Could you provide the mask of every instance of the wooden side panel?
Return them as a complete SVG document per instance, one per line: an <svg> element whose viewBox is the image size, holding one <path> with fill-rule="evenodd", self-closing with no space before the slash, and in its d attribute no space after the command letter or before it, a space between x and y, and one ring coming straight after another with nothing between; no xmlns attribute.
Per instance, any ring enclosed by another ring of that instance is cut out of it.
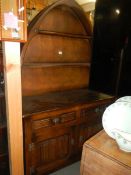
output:
<svg viewBox="0 0 131 175"><path fill-rule="evenodd" d="M31 68L30 69L27 67L23 67L22 76L23 95L25 96L32 95L36 95L41 94L47 92L55 91L60 90L64 90L76 88L83 88L88 86L89 78L89 71L88 67L84 66L74 66L76 67L68 66L57 66L55 67Z"/></svg>
<svg viewBox="0 0 131 175"><path fill-rule="evenodd" d="M39 35L41 34L34 36L31 40L24 54L24 58L23 63L76 63L90 63L91 55L91 47L88 39L73 38L67 37L54 36L46 35Z"/></svg>
<svg viewBox="0 0 131 175"><path fill-rule="evenodd" d="M22 175L24 174L23 159L23 134L22 121L22 117L21 90L21 78L20 51L20 43L14 42L5 42L3 43L3 47L4 57L3 55L4 61L5 81L5 87L6 105L7 123L7 127L9 151L10 165L10 174L13 175L17 174Z"/></svg>
<svg viewBox="0 0 131 175"><path fill-rule="evenodd" d="M81 166L81 175L96 175L100 174L103 175L107 174L114 175L130 175L131 173L131 169L125 168L127 167L122 166L116 162L110 159L109 159L102 155L97 152L94 151L85 147L83 148L86 149L85 152L82 153L86 155L83 155Z"/></svg>

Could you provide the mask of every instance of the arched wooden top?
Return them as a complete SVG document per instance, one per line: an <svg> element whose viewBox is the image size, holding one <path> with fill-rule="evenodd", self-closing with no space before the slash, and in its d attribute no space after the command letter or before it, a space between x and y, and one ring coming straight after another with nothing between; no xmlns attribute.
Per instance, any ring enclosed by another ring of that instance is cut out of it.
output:
<svg viewBox="0 0 131 175"><path fill-rule="evenodd" d="M84 87L88 85L89 73L89 67L91 55L91 47L90 43L91 35L90 25L86 18L85 14L79 5L73 0L60 0L40 12L33 20L30 24L28 28L28 42L23 46L21 55L22 61L22 79L23 95L34 95L41 94L46 92L64 90ZM33 85L37 84L37 86Z"/></svg>
<svg viewBox="0 0 131 175"><path fill-rule="evenodd" d="M84 34L88 36L92 35L91 34L90 23L87 19L83 11L83 10L75 0L60 0L49 6L47 7L42 10L32 21L29 26L28 30L30 34L35 33L35 30L36 28L44 30L48 29L49 31L60 32L72 33L70 30L72 26L73 23L74 25L74 21L72 22L73 19L79 27L81 26L81 29L79 29L73 28L73 33L76 32L76 34ZM57 19L58 15L60 17ZM79 26L77 23L80 23ZM64 21L64 25L63 27L63 23ZM68 19L68 20L65 19L69 18ZM53 17L52 15L53 12ZM55 20L55 25L54 23ZM43 21L44 19L44 23ZM62 22L62 26L61 24ZM59 25L59 29L58 27Z"/></svg>

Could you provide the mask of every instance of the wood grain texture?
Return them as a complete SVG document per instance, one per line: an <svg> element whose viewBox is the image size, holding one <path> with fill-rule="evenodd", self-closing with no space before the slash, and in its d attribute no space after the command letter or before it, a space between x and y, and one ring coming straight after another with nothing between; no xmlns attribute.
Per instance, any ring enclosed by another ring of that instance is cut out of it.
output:
<svg viewBox="0 0 131 175"><path fill-rule="evenodd" d="M130 175L131 173L131 153L127 153L122 151L118 148L117 143L111 138L103 131L97 134L97 135L85 142L83 149L81 164L81 175L96 175L100 174L103 175L107 174L112 175Z"/></svg>
<svg viewBox="0 0 131 175"><path fill-rule="evenodd" d="M5 81L5 86L6 106L7 121L8 139L9 148L10 168L10 174L12 175L17 174L22 175L24 174L23 159L23 135L22 122L22 118L21 89L21 78L20 51L20 43L4 42L3 48L4 52L4 61Z"/></svg>
<svg viewBox="0 0 131 175"><path fill-rule="evenodd" d="M47 92L67 90L77 88L83 88L88 86L89 78L89 70L86 68L88 67L78 66L56 66L58 67L39 68L29 68L25 67L23 68L22 77L23 85L22 83L23 93L24 96L35 95L39 95L44 93Z"/></svg>
<svg viewBox="0 0 131 175"><path fill-rule="evenodd" d="M88 22L85 15L82 10L76 2L72 0L62 0L57 2L40 12L32 21L29 26L28 35L28 42L23 46L21 55L22 59L22 90L23 96L39 95L48 92L53 92L65 90L75 89L88 87L89 81L90 68L91 56L91 33L88 27Z"/></svg>
<svg viewBox="0 0 131 175"><path fill-rule="evenodd" d="M30 174L31 168L33 172L39 175L43 174L47 174L52 171L63 166L68 164L73 161L80 159L81 152L83 144L87 139L99 131L102 127L101 120L102 114L106 107L112 102L114 98L110 96L95 92L91 91L87 91L87 89L79 89L75 90L71 90L59 92L46 93L42 95L38 96L33 96L23 97L23 112L24 134L25 161L26 175Z"/></svg>
<svg viewBox="0 0 131 175"><path fill-rule="evenodd" d="M60 5L53 8L44 18L44 23L41 23L39 28L40 30L53 31L64 33L76 34L87 35L83 25L81 25L81 22L78 17L71 8L68 8L68 6L63 4L60 4ZM76 26L77 26L77 28L73 27ZM55 19L58 18L57 20ZM64 24L63 22L64 20Z"/></svg>
<svg viewBox="0 0 131 175"><path fill-rule="evenodd" d="M65 37L48 35L43 35L37 34L39 35L34 36L30 42L30 43L26 50L23 60L24 63L90 63L91 55L91 48L90 43L88 39L76 38Z"/></svg>
<svg viewBox="0 0 131 175"><path fill-rule="evenodd" d="M89 81L91 57L91 40L92 40L90 27L85 15L79 5L73 0L61 0L53 4L39 13L29 25L28 36L28 42L23 46L21 55L22 61L22 74L23 116L24 139L25 169L26 175L39 175L48 174L53 171L79 159L80 158L83 142L101 129L101 117L105 107L111 103L114 99L114 97L99 93L87 90Z"/></svg>

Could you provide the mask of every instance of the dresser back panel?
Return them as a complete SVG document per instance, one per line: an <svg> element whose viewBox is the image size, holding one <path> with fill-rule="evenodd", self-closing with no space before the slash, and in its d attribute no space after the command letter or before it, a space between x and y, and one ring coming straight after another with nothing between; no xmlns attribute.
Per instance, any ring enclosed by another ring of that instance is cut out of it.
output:
<svg viewBox="0 0 131 175"><path fill-rule="evenodd" d="M67 90L77 88L82 88L87 87L88 84L87 83L89 80L89 68L88 70L86 66L82 67L83 66L63 66L59 65L61 66L49 67L42 67L34 68L24 67L22 76L24 80L23 83L24 94L25 96L32 95L36 94L37 95L47 92L57 91ZM38 78L33 78L36 77Z"/></svg>
<svg viewBox="0 0 131 175"><path fill-rule="evenodd" d="M77 15L69 6L62 4L53 8L48 14L49 15L45 15L43 23L40 23L40 27L39 25L40 30L52 31L64 33L68 33L84 35L86 36L86 32ZM76 26L77 26L77 28L73 27Z"/></svg>
<svg viewBox="0 0 131 175"><path fill-rule="evenodd" d="M45 9L40 12L33 20L29 25L28 30L28 39L27 43L23 46L21 55L22 61L22 90L23 96L29 96L40 95L47 92L53 92L58 91L75 89L84 88L88 87L89 79L91 51L91 45L90 41L91 37L90 28L88 27L89 23L86 18L85 15L77 3L73 0L62 0L57 2Z"/></svg>
<svg viewBox="0 0 131 175"><path fill-rule="evenodd" d="M27 48L24 56L24 61L23 59L24 64L29 63L82 63L90 63L91 53L90 43L88 39L78 38L65 37L48 35L42 34L37 34L39 35L35 35L31 40L30 43Z"/></svg>

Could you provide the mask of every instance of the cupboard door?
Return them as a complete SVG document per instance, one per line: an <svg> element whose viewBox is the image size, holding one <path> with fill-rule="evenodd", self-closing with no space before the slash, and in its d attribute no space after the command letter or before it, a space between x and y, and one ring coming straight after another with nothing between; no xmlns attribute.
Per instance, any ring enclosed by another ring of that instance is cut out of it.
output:
<svg viewBox="0 0 131 175"><path fill-rule="evenodd" d="M102 115L105 109L106 105L104 105L90 109L82 109L81 112L81 118L83 118L83 122L79 127L79 148L81 148L82 147L84 142L89 138L95 134L102 129Z"/></svg>
<svg viewBox="0 0 131 175"><path fill-rule="evenodd" d="M70 155L71 151L71 144L72 136L71 132L69 128L62 130L64 129L59 128L55 128L51 131L55 133L52 137L44 139L44 138L37 142L31 143L29 145L29 149L28 153L27 153L29 157L30 166L29 170L31 175L31 171L35 172L34 173L39 175L54 169L58 167L60 165L66 160L67 160ZM61 130L61 134L56 132Z"/></svg>
<svg viewBox="0 0 131 175"><path fill-rule="evenodd" d="M37 119L35 121L33 116L33 121L31 118L26 120L26 118L24 123L25 137L25 143L26 171L26 175L35 174L35 175L39 175L47 173L54 170L63 165L68 161L69 157L70 157L76 143L75 141L75 137L73 133L74 127L69 125L74 123L73 122L77 119L75 119L75 114L76 113L72 112L71 113L58 115L59 116Z"/></svg>
<svg viewBox="0 0 131 175"><path fill-rule="evenodd" d="M79 128L79 148L81 148L86 140L97 133L99 131L102 129L102 124L100 123L95 123L92 125L88 125L88 123L84 123L86 124L81 124Z"/></svg>
<svg viewBox="0 0 131 175"><path fill-rule="evenodd" d="M56 168L64 162L64 160L68 159L69 155L70 157L71 143L70 145L71 136L70 132L66 132L59 136L49 139L50 140L45 140L39 143L35 143L34 147L32 151L32 155L31 157L32 163L31 167L34 167L35 169L35 173L39 175L52 170Z"/></svg>

